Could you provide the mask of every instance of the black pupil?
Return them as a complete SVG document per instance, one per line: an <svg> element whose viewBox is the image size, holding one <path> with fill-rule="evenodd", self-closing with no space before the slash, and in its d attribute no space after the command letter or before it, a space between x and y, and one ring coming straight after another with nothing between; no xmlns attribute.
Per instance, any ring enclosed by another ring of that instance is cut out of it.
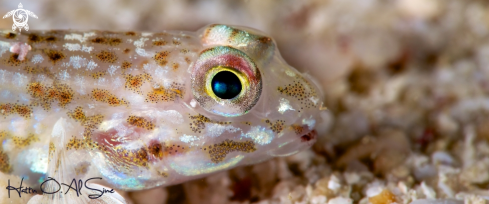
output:
<svg viewBox="0 0 489 204"><path fill-rule="evenodd" d="M211 84L212 85L212 89L215 95L222 99L231 99L237 96L241 91L242 87L241 83L239 79L233 72L227 71L223 71L218 73L213 77Z"/></svg>

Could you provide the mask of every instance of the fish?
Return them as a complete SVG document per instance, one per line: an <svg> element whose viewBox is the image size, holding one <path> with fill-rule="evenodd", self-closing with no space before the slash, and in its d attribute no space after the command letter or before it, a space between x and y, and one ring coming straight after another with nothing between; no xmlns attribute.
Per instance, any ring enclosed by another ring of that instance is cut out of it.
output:
<svg viewBox="0 0 489 204"><path fill-rule="evenodd" d="M323 102L324 95L314 78L289 66L281 56L273 38L258 30L241 26L210 24L196 31L128 32L62 30L13 32L6 30L0 31L0 140L0 172L4 175L14 175L22 179L22 184L36 191L28 203L69 203L74 199L81 203L88 203L97 198L97 203L127 203L118 191L134 191L178 184L239 166L255 164L275 157L292 155L312 146L318 137L317 126L325 122L321 115L325 110ZM17 185L20 181L8 180Z"/></svg>

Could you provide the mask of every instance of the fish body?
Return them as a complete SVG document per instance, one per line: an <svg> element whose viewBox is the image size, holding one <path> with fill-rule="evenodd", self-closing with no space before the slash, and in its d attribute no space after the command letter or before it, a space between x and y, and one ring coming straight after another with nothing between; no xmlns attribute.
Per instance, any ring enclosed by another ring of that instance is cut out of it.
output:
<svg viewBox="0 0 489 204"><path fill-rule="evenodd" d="M181 183L238 166L258 163L274 157L291 155L311 146L317 138L316 125L321 122L322 93L310 76L300 73L282 59L272 38L251 28L215 24L204 27L196 32L168 31L157 33L131 32L32 31L19 33L0 31L0 138L2 142L0 157L0 171L8 175L23 177L26 184L35 186L51 178L68 183L74 178L85 180L95 177L102 185L121 190L138 190ZM64 196L60 194L38 195L35 202L62 201L77 195L71 193ZM113 199L123 202L120 198L105 194L106 203ZM51 181L43 187L51 189L57 187Z"/></svg>

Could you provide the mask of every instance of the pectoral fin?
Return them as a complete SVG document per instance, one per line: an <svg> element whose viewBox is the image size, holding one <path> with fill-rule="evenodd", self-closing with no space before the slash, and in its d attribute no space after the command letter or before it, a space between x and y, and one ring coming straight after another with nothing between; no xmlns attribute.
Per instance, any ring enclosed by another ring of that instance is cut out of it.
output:
<svg viewBox="0 0 489 204"><path fill-rule="evenodd" d="M60 118L54 125L52 133L49 151L49 157L48 170L45 182L40 186L44 194L34 196L29 200L28 204L40 203L44 204L55 203L106 204L126 204L130 203L118 192L108 187L86 181L95 175L91 163L91 156L88 151L77 144L73 145L77 141L70 123L64 118Z"/></svg>

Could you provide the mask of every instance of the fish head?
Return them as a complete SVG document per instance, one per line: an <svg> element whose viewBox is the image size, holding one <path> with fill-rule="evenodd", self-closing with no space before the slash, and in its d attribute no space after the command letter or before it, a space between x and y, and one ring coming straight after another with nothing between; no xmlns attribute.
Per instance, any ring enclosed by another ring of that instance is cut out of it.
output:
<svg viewBox="0 0 489 204"><path fill-rule="evenodd" d="M216 24L207 26L198 31L193 53L186 53L193 56L187 69L182 69L174 78L162 75L152 80L184 80L177 83L169 83L163 87L152 87L148 95L150 101L154 99L157 103L142 102L138 105L131 103L132 108L125 112L113 114L126 115L114 117L120 119L104 121L93 138L98 142L118 150L107 150L99 160L100 172L117 187L124 189L142 189L158 186L175 184L205 176L209 174L239 166L252 164L264 161L274 157L290 155L310 147L317 139L316 125L321 122L323 94L310 75L301 73L285 62L280 55L274 40L262 32L249 28Z"/></svg>
<svg viewBox="0 0 489 204"><path fill-rule="evenodd" d="M199 31L202 44L202 50L190 69L192 98L191 100L192 108L212 121L224 121L229 123L223 124L207 123L205 131L200 132L199 136L207 139L205 146L208 154L213 155L214 145L225 141L229 143L246 141L254 147L246 153L235 153L243 156L242 164L254 163L268 159L275 156L284 156L296 153L311 146L317 139L316 125L323 120L320 114L324 111L323 102L323 93L312 77L307 74L303 74L285 62L281 56L273 39L260 31L250 28L215 24L205 27ZM217 163L222 162L232 156L216 154L210 161Z"/></svg>

